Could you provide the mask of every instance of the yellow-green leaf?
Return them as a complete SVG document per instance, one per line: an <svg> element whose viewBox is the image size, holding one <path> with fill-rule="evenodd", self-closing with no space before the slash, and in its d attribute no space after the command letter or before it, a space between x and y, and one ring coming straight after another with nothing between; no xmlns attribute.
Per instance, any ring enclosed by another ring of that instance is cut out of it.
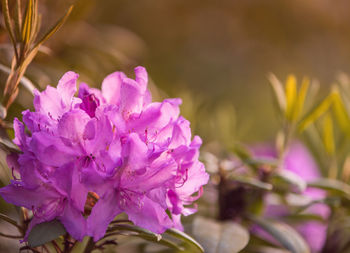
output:
<svg viewBox="0 0 350 253"><path fill-rule="evenodd" d="M308 78L304 78L301 85L298 95L297 99L293 116L293 120L297 120L300 116L303 110L305 99L307 95L310 83L310 81Z"/></svg>
<svg viewBox="0 0 350 253"><path fill-rule="evenodd" d="M342 131L349 136L350 136L350 120L348 111L341 97L337 88L333 88L333 111L336 119Z"/></svg>
<svg viewBox="0 0 350 253"><path fill-rule="evenodd" d="M274 92L275 98L281 111L284 112L285 112L286 106L286 99L285 94L282 83L279 81L275 75L271 73L268 77L269 80L272 88Z"/></svg>
<svg viewBox="0 0 350 253"><path fill-rule="evenodd" d="M22 27L22 41L26 44L29 42L32 28L33 28L33 24L34 6L34 0L29 0L26 7L25 15Z"/></svg>
<svg viewBox="0 0 350 253"><path fill-rule="evenodd" d="M297 95L297 85L295 76L291 75L289 76L288 76L285 87L286 99L286 117L287 119L292 121L296 103Z"/></svg>
<svg viewBox="0 0 350 253"><path fill-rule="evenodd" d="M333 132L333 121L331 116L330 113L327 113L324 118L323 123L323 141L325 149L330 155L333 155L335 152L334 133Z"/></svg>
<svg viewBox="0 0 350 253"><path fill-rule="evenodd" d="M14 32L9 10L8 0L2 0L2 9L4 17L5 25L10 37L10 39L13 45L17 61L18 59L18 55L16 43Z"/></svg>
<svg viewBox="0 0 350 253"><path fill-rule="evenodd" d="M329 109L333 102L333 98L332 94L329 94L326 98L322 100L306 114L300 122L299 125L299 131L301 131L305 130L308 126L314 122L321 116Z"/></svg>
<svg viewBox="0 0 350 253"><path fill-rule="evenodd" d="M58 31L58 30L64 23L67 19L71 13L73 9L73 4L67 11L65 15L59 20L57 22L42 38L41 40L37 42L35 46L34 45L33 50L37 49L42 44L55 33Z"/></svg>

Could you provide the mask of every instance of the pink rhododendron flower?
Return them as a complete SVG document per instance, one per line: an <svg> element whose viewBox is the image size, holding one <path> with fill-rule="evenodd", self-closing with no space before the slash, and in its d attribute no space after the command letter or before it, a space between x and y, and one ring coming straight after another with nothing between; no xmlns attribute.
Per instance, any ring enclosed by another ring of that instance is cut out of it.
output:
<svg viewBox="0 0 350 253"><path fill-rule="evenodd" d="M294 142L286 152L283 163L283 169L290 171L299 176L307 182L310 182L321 177L318 167L308 150L299 142ZM327 234L327 225L318 221L308 221L296 226L296 228L308 243L313 253L314 252L319 252L324 245ZM256 157L273 158L277 158L277 152L270 146L263 145L253 149L253 152ZM330 211L328 206L320 203L321 204L314 204L307 209L307 212L311 214L319 215L325 219L328 218ZM288 210L281 206L268 204L265 214L268 217L284 216L284 215L288 214ZM308 197L312 200L317 200L322 199L326 196L324 191L313 188L307 188L303 193L303 195Z"/></svg>
<svg viewBox="0 0 350 253"><path fill-rule="evenodd" d="M167 99L162 102L151 102L151 95L147 88L148 77L144 67L136 67L135 72L136 76L135 80L128 78L121 72L115 72L104 79L101 90L90 88L84 83L80 84L77 97L75 97L78 74L71 72L66 73L58 83L57 89L49 86L42 93L36 91L34 101L35 112L23 111L23 123L14 119L15 137L14 141L23 153L9 156L8 163L19 177L12 180L11 184L1 189L0 194L6 201L33 210L33 218L26 235L35 224L54 219L60 220L70 234L76 239L80 240L86 235L93 236L96 241L104 235L109 224L117 215L123 212L136 224L159 234L172 227L182 228L180 216L194 213L196 209L190 204L201 195L201 188L209 180L203 164L198 161L201 139L196 135L192 140L189 122L179 115L180 99ZM90 216L84 213L88 192L98 195L98 201L92 208ZM30 134L25 131L25 127L29 130Z"/></svg>

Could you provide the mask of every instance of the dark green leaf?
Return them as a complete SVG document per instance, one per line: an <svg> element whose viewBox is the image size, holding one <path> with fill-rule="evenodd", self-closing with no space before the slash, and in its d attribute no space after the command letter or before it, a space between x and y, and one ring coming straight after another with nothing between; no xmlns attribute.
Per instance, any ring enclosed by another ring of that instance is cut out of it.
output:
<svg viewBox="0 0 350 253"><path fill-rule="evenodd" d="M58 221L54 220L49 222L44 222L37 225L30 231L28 238L28 242L30 247L36 247L44 244L53 240L66 233L65 229L62 224Z"/></svg>

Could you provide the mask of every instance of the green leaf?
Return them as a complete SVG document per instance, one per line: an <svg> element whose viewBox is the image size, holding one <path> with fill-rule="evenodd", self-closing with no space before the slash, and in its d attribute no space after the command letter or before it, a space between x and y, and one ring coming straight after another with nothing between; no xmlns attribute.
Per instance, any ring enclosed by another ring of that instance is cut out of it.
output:
<svg viewBox="0 0 350 253"><path fill-rule="evenodd" d="M66 231L64 227L59 221L55 220L48 222L44 222L37 225L30 231L28 238L28 242L30 247L37 247L53 240L66 233Z"/></svg>
<svg viewBox="0 0 350 253"><path fill-rule="evenodd" d="M291 214L284 217L288 222L289 223L294 223L299 224L304 222L313 221L321 222L325 222L325 219L320 215L313 214L307 213L303 214Z"/></svg>
<svg viewBox="0 0 350 253"><path fill-rule="evenodd" d="M12 152L17 152L21 151L19 149L10 139L4 128L0 127L0 144L1 144L7 149Z"/></svg>
<svg viewBox="0 0 350 253"><path fill-rule="evenodd" d="M334 132L333 127L333 121L331 116L330 113L327 113L324 118L323 123L323 142L325 149L328 154L333 155L335 152Z"/></svg>
<svg viewBox="0 0 350 253"><path fill-rule="evenodd" d="M333 96L334 95L330 94L329 95L308 112L299 123L299 131L304 131L308 126L314 122L321 116L329 109L333 102Z"/></svg>
<svg viewBox="0 0 350 253"><path fill-rule="evenodd" d="M307 184L303 178L291 171L290 171L284 169L275 171L273 176L275 179L279 179L291 186L293 190L300 193L304 191L306 188Z"/></svg>
<svg viewBox="0 0 350 253"><path fill-rule="evenodd" d="M293 116L293 120L297 120L301 114L302 113L305 101L305 99L307 95L310 84L310 80L308 78L304 78L301 85L296 102L295 108Z"/></svg>
<svg viewBox="0 0 350 253"><path fill-rule="evenodd" d="M16 42L14 33L13 28L12 22L10 17L10 13L9 9L8 0L2 0L2 9L4 17L5 25L10 37L10 39L13 45L16 57L16 60L18 60L17 44Z"/></svg>
<svg viewBox="0 0 350 253"><path fill-rule="evenodd" d="M15 220L14 220L8 216L4 214L0 213L0 219L5 221L11 224L20 230L22 230L22 229Z"/></svg>
<svg viewBox="0 0 350 253"><path fill-rule="evenodd" d="M349 113L340 95L337 87L334 87L333 90L333 111L336 119L341 129L346 135L350 136L350 122Z"/></svg>
<svg viewBox="0 0 350 253"><path fill-rule="evenodd" d="M183 232L173 228L166 230L166 233L171 235L185 242L190 245L194 246L196 248L201 252L204 252L204 250L202 246L193 238L187 234Z"/></svg>
<svg viewBox="0 0 350 253"><path fill-rule="evenodd" d="M252 177L240 176L230 173L230 174L228 177L228 178L240 183L243 184L251 186L255 188L261 189L263 190L270 191L274 188L273 187L271 184L263 182L257 179Z"/></svg>
<svg viewBox="0 0 350 253"><path fill-rule="evenodd" d="M293 253L310 253L310 250L307 244L304 240L293 228L286 224L281 222L259 217L249 217L252 221L276 239L282 246L288 250Z"/></svg>
<svg viewBox="0 0 350 253"><path fill-rule="evenodd" d="M350 186L344 182L333 179L327 178L322 178L315 181L307 183L309 187L318 188L329 191L334 194L339 195L346 196L344 197L350 198Z"/></svg>
<svg viewBox="0 0 350 253"><path fill-rule="evenodd" d="M73 9L73 5L71 6L70 6L65 15L59 20L57 22L42 38L43 39L39 40L33 48L34 49L40 47L40 45L41 45L55 33L56 33L65 22L71 13Z"/></svg>
<svg viewBox="0 0 350 253"><path fill-rule="evenodd" d="M193 234L203 246L206 253L232 253L239 252L246 247L249 241L250 237L248 232L245 228L238 224L233 222L219 222L215 220L197 216L193 223Z"/></svg>
<svg viewBox="0 0 350 253"><path fill-rule="evenodd" d="M34 94L34 90L36 89L34 85L27 77L23 76L20 81L20 85L21 83L25 89L26 88L33 96ZM0 63L0 70L8 74L12 73L11 72L11 69L4 65Z"/></svg>
<svg viewBox="0 0 350 253"><path fill-rule="evenodd" d="M295 76L291 75L289 76L288 76L285 87L286 97L286 110L285 115L286 113L286 118L291 121L293 120L293 116L294 114L297 97L297 85Z"/></svg>
<svg viewBox="0 0 350 253"><path fill-rule="evenodd" d="M282 83L279 81L275 75L271 73L271 74L267 75L269 80L275 96L275 98L278 104L281 111L281 112L285 112L286 108L286 103L287 105L285 94Z"/></svg>
<svg viewBox="0 0 350 253"><path fill-rule="evenodd" d="M145 240L153 242L181 251L184 249L173 242L164 238L159 234L154 233L148 230L134 225L128 224L114 224L108 228L107 232L105 237L106 237L113 233L117 231L125 231L134 232L137 234L131 234L131 236L136 236L144 239Z"/></svg>
<svg viewBox="0 0 350 253"><path fill-rule="evenodd" d="M22 42L26 45L29 41L30 40L33 27L33 18L35 14L35 0L28 0L26 7L26 9L22 27Z"/></svg>
<svg viewBox="0 0 350 253"><path fill-rule="evenodd" d="M17 40L17 41L21 41L21 29L22 21L21 0L16 0L15 9L15 16L14 20L15 26L15 32Z"/></svg>

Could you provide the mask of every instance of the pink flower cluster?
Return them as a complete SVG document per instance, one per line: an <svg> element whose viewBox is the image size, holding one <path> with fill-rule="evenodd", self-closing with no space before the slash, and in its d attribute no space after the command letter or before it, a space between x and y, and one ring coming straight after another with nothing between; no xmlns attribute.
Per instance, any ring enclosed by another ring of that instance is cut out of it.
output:
<svg viewBox="0 0 350 253"><path fill-rule="evenodd" d="M121 72L112 73L104 79L101 90L90 88L84 83L80 84L77 97L75 96L78 74L71 72L66 73L58 83L57 89L49 86L42 93L36 91L34 101L35 112L27 110L23 112L23 123L16 118L14 122L15 136L14 141L23 153L8 156L8 162L16 176L10 185L0 189L0 194L6 201L33 211L33 218L26 234L38 223L58 219L75 239L81 240L86 235L93 237L95 241L103 237L110 222L119 214L124 212L135 224L160 234L170 227L181 228L180 216L194 213L196 209L189 205L201 195L201 187L208 182L208 176L202 163L198 161L201 139L196 135L192 140L189 122L179 115L180 99L167 99L162 102L151 102L151 95L147 88L148 79L146 71L143 67L136 67L135 71L136 77L134 81ZM97 203L93 203L90 215L86 214L87 195L99 196Z"/></svg>

